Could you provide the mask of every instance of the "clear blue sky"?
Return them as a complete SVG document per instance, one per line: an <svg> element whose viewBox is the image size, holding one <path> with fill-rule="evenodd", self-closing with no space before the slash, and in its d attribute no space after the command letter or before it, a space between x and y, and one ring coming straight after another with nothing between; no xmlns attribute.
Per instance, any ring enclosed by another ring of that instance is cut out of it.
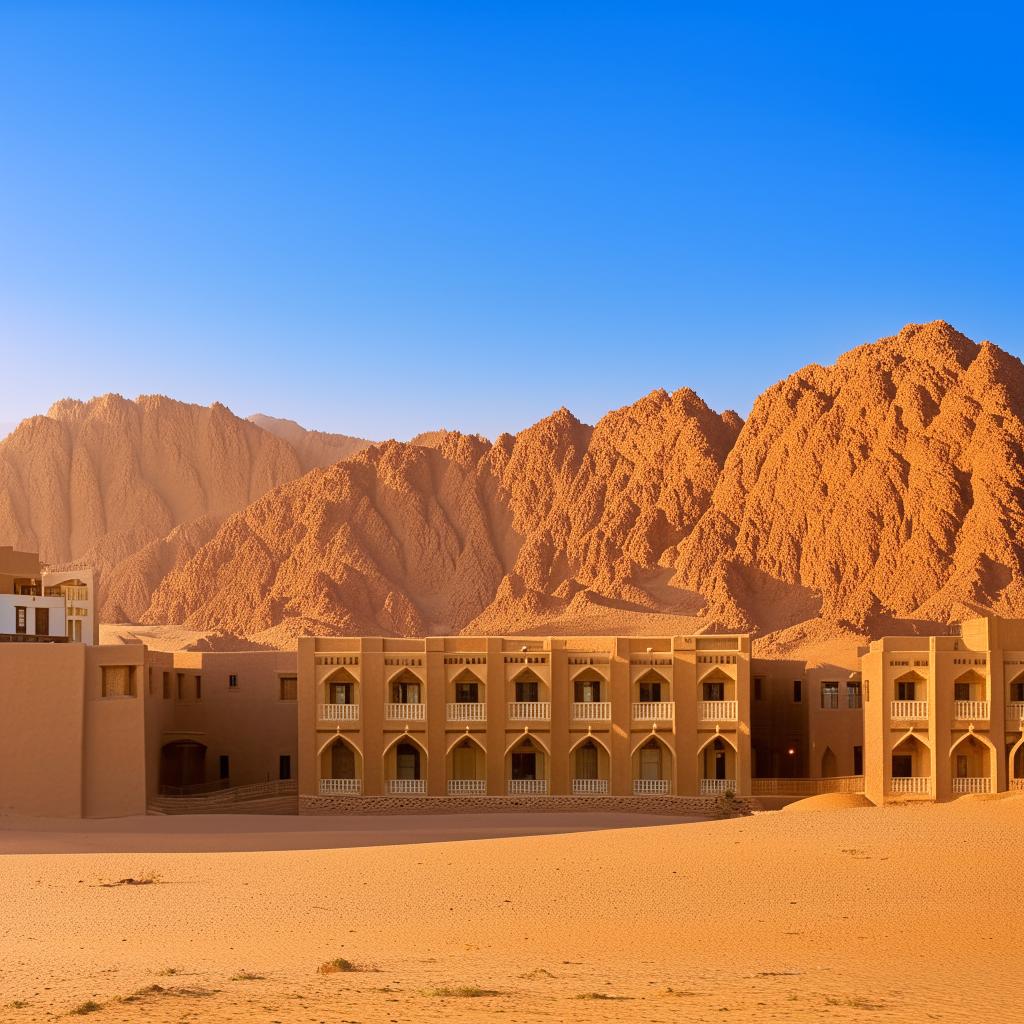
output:
<svg viewBox="0 0 1024 1024"><path fill-rule="evenodd" d="M945 317L970 335L1024 353L1024 98L1020 54L1021 23L1008 6L571 3L100 3L0 2L0 421L17 420L66 395L154 393L294 418L309 426L374 437L403 436L441 425L489 434L520 428L563 404L588 421L657 387L692 386L713 406L747 412L756 393L794 369L917 321Z"/></svg>

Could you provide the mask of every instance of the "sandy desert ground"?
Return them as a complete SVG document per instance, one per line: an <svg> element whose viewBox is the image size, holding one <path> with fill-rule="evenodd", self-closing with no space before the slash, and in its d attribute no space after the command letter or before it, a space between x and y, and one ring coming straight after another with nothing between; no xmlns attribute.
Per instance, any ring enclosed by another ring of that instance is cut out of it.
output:
<svg viewBox="0 0 1024 1024"><path fill-rule="evenodd" d="M951 805L877 808L797 808L732 820L561 834L326 850L206 853L107 852L11 855L0 858L0 1005L4 1022L48 1021L81 1013L96 1021L220 1022L627 1021L961 1021L1022 1019L1018 855L1024 822L1024 796L963 799ZM343 957L358 970L318 973L320 965ZM149 878L151 885L114 884L126 878ZM395 818L381 829L405 827Z"/></svg>

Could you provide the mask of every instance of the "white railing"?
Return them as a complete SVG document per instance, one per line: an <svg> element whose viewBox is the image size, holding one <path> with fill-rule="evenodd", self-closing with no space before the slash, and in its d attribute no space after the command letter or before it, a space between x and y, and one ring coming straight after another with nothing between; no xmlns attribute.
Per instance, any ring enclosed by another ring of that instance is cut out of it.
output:
<svg viewBox="0 0 1024 1024"><path fill-rule="evenodd" d="M573 779L573 795L584 795L607 794L608 790L608 780L596 779Z"/></svg>
<svg viewBox="0 0 1024 1024"><path fill-rule="evenodd" d="M643 721L663 721L674 720L674 704L670 702L637 702L632 704L632 716L634 720Z"/></svg>
<svg viewBox="0 0 1024 1024"><path fill-rule="evenodd" d="M546 795L548 791L548 781L543 779L537 780L508 780L507 787L507 793L510 795Z"/></svg>
<svg viewBox="0 0 1024 1024"><path fill-rule="evenodd" d="M891 703L891 719L896 720L917 720L928 719L928 702L916 700L896 700Z"/></svg>
<svg viewBox="0 0 1024 1024"><path fill-rule="evenodd" d="M389 794L394 795L415 794L422 795L426 793L426 780L422 779L392 779L388 781L388 790Z"/></svg>
<svg viewBox="0 0 1024 1024"><path fill-rule="evenodd" d="M734 700L722 700L720 701L702 701L700 707L701 721L736 721L738 717L738 702Z"/></svg>
<svg viewBox="0 0 1024 1024"><path fill-rule="evenodd" d="M633 791L634 795L668 795L669 791L669 780L649 780L635 779L633 782Z"/></svg>
<svg viewBox="0 0 1024 1024"><path fill-rule="evenodd" d="M988 720L990 716L990 706L988 701L972 700L956 700L954 704L954 715L956 719L965 720Z"/></svg>
<svg viewBox="0 0 1024 1024"><path fill-rule="evenodd" d="M320 779L319 786L319 792L323 795L338 794L357 795L361 795L361 780L357 779L333 778Z"/></svg>
<svg viewBox="0 0 1024 1024"><path fill-rule="evenodd" d="M447 703L447 722L486 722L486 703L461 703Z"/></svg>
<svg viewBox="0 0 1024 1024"><path fill-rule="evenodd" d="M701 795L721 795L728 791L736 793L736 784L735 780L726 779L722 780L716 779L700 779L700 791Z"/></svg>
<svg viewBox="0 0 1024 1024"><path fill-rule="evenodd" d="M447 786L448 794L452 796L473 795L486 795L486 780L480 779L461 779L459 780L449 780Z"/></svg>
<svg viewBox="0 0 1024 1024"><path fill-rule="evenodd" d="M890 793L898 795L930 795L930 777L892 777L890 787Z"/></svg>
<svg viewBox="0 0 1024 1024"><path fill-rule="evenodd" d="M326 721L353 721L359 719L359 704L321 704L319 710L320 719Z"/></svg>
<svg viewBox="0 0 1024 1024"><path fill-rule="evenodd" d="M991 783L990 778L984 777L953 777L953 794L990 793Z"/></svg>
<svg viewBox="0 0 1024 1024"><path fill-rule="evenodd" d="M385 703L385 718L389 720L410 721L421 721L425 719L425 705L421 703Z"/></svg>
<svg viewBox="0 0 1024 1024"><path fill-rule="evenodd" d="M611 721L611 702L574 702L572 706L573 720L578 721Z"/></svg>
<svg viewBox="0 0 1024 1024"><path fill-rule="evenodd" d="M513 720L550 720L550 702L537 702L511 702L508 706L508 719Z"/></svg>
<svg viewBox="0 0 1024 1024"><path fill-rule="evenodd" d="M1009 788L1011 791L1024 790L1024 778L1011 778L1009 781Z"/></svg>
<svg viewBox="0 0 1024 1024"><path fill-rule="evenodd" d="M1007 706L1007 724L1012 728L1016 728L1018 723L1024 720L1024 702L1010 702Z"/></svg>

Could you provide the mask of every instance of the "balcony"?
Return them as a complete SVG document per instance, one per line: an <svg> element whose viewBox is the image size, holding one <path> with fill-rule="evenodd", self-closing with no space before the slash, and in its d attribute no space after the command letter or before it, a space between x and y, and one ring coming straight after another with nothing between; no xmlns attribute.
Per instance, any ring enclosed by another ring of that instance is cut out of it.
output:
<svg viewBox="0 0 1024 1024"><path fill-rule="evenodd" d="M634 721L673 721L675 705L670 702L637 702L632 704L632 716Z"/></svg>
<svg viewBox="0 0 1024 1024"><path fill-rule="evenodd" d="M1024 702L1010 702L1007 706L1007 711L1006 720L1008 728L1017 728L1019 723L1024 720Z"/></svg>
<svg viewBox="0 0 1024 1024"><path fill-rule="evenodd" d="M972 700L956 700L954 704L954 717L959 720L975 721L980 720L988 720L990 716L990 705L988 701Z"/></svg>
<svg viewBox="0 0 1024 1024"><path fill-rule="evenodd" d="M421 703L385 703L385 719L391 721L425 721L425 705Z"/></svg>
<svg viewBox="0 0 1024 1024"><path fill-rule="evenodd" d="M722 700L720 701L701 701L700 706L700 720L704 722L711 722L726 721L733 722L738 720L738 702L734 700Z"/></svg>
<svg viewBox="0 0 1024 1024"><path fill-rule="evenodd" d="M664 795L668 795L670 790L670 785L669 780L656 779L654 780L647 780L637 779L633 781L633 793L637 796Z"/></svg>
<svg viewBox="0 0 1024 1024"><path fill-rule="evenodd" d="M573 779L572 790L574 795L606 795L608 792L608 780L596 779Z"/></svg>
<svg viewBox="0 0 1024 1024"><path fill-rule="evenodd" d="M894 795L911 795L928 796L931 792L930 777L892 777L890 785L890 793Z"/></svg>
<svg viewBox="0 0 1024 1024"><path fill-rule="evenodd" d="M548 791L548 782L545 778L535 780L508 780L507 785L507 793L510 795L547 795Z"/></svg>
<svg viewBox="0 0 1024 1024"><path fill-rule="evenodd" d="M449 796L481 796L486 795L486 780L480 779L461 779L459 780L449 780L447 784L447 791Z"/></svg>
<svg viewBox="0 0 1024 1024"><path fill-rule="evenodd" d="M361 795L361 780L357 779L331 778L327 778L319 780L319 793L322 795Z"/></svg>
<svg viewBox="0 0 1024 1024"><path fill-rule="evenodd" d="M359 704L321 704L319 707L319 719L325 721L357 721L359 718Z"/></svg>
<svg viewBox="0 0 1024 1024"><path fill-rule="evenodd" d="M733 779L700 779L700 794L703 796L718 796L723 795L727 792L736 792L736 781Z"/></svg>
<svg viewBox="0 0 1024 1024"><path fill-rule="evenodd" d="M989 793L991 790L991 780L987 777L955 777L953 780L953 793L957 795L965 794L984 793Z"/></svg>
<svg viewBox="0 0 1024 1024"><path fill-rule="evenodd" d="M508 706L508 718L511 720L546 721L550 720L550 702L532 701L534 702L511 702Z"/></svg>
<svg viewBox="0 0 1024 1024"><path fill-rule="evenodd" d="M425 779L392 779L388 781L388 793L391 795L425 795L427 790Z"/></svg>
<svg viewBox="0 0 1024 1024"><path fill-rule="evenodd" d="M572 706L572 716L574 721L592 722L597 721L611 721L611 702L574 702Z"/></svg>
<svg viewBox="0 0 1024 1024"><path fill-rule="evenodd" d="M448 722L457 723L486 722L486 703L447 703L447 710L446 717Z"/></svg>
<svg viewBox="0 0 1024 1024"><path fill-rule="evenodd" d="M928 716L928 701L910 700L896 700L891 702L891 719L895 721L909 721L926 720Z"/></svg>

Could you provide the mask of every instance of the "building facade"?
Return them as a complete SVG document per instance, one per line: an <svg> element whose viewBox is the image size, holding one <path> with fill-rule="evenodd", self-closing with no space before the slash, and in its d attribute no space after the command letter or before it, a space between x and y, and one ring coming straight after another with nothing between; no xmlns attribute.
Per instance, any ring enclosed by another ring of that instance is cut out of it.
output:
<svg viewBox="0 0 1024 1024"><path fill-rule="evenodd" d="M747 794L750 787L750 642L746 634L666 637L440 637L421 639L355 638L301 638L298 645L299 717L299 795L541 796L546 795L630 796Z"/></svg>
<svg viewBox="0 0 1024 1024"><path fill-rule="evenodd" d="M69 643L98 644L98 620L96 614L95 575L92 569L84 566L71 566L56 570L42 568L37 554L16 551L9 547L0 547L0 642L55 643Z"/></svg>
<svg viewBox="0 0 1024 1024"><path fill-rule="evenodd" d="M875 803L909 799L944 800L968 793L991 793L1024 788L1024 621L993 616L965 621L949 635L881 638L862 650L861 666L864 696L865 757L865 794Z"/></svg>

